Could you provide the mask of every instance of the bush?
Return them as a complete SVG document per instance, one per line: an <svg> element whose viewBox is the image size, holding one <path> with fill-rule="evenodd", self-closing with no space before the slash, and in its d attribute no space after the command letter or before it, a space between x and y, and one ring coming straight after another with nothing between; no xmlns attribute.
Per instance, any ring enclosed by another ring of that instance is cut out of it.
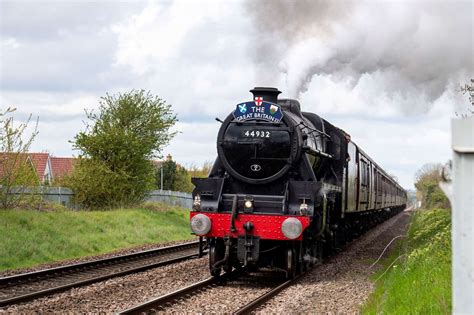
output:
<svg viewBox="0 0 474 315"><path fill-rule="evenodd" d="M32 134L26 134L31 118L31 114L25 123L15 124L12 114L16 109L9 108L4 111L0 110L0 208L6 209L18 207L24 204L29 204L30 197L29 193L33 190L39 188L40 183L37 177L34 166L28 152L31 145L38 132L37 129L37 121Z"/></svg>
<svg viewBox="0 0 474 315"><path fill-rule="evenodd" d="M439 164L426 164L416 173L415 178L415 186L419 193L421 194L423 207L430 209L433 208L449 208L450 206L448 198L444 194L439 186L439 182L441 181L441 172L442 166Z"/></svg>
<svg viewBox="0 0 474 315"><path fill-rule="evenodd" d="M408 234L399 251L395 251L387 260L383 269L375 275L377 282L376 289L363 309L363 314L450 314L452 309L451 292L451 212L442 208L433 210L418 210L412 219Z"/></svg>
<svg viewBox="0 0 474 315"><path fill-rule="evenodd" d="M99 160L80 158L71 177L64 180L64 184L75 192L74 202L87 208L94 208L98 209L119 207L133 202L142 198L141 191L136 192L134 182L130 181L127 174L112 171L105 163Z"/></svg>
<svg viewBox="0 0 474 315"><path fill-rule="evenodd" d="M107 208L130 205L141 201L148 191L154 188L154 168L151 161L154 157L158 156L162 148L173 138L176 133L169 131L177 120L170 106L159 98L143 91L133 91L113 96L108 95L101 100L98 113L86 113L91 123L86 131L78 133L73 142L74 148L80 151L79 159L72 175L67 181L67 185L73 189L76 195L76 202L87 208Z"/></svg>

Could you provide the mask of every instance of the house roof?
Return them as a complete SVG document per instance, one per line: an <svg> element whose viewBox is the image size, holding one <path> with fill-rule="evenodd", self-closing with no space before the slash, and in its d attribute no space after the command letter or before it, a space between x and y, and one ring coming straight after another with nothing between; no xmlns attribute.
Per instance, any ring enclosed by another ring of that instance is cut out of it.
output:
<svg viewBox="0 0 474 315"><path fill-rule="evenodd" d="M26 162L31 163L36 173L38 180L42 183L45 179L45 173L49 163L49 165L51 174L49 180L56 178L59 178L72 173L76 159L71 157L53 157L48 153L0 153L0 178L4 176L4 168L18 168L21 164Z"/></svg>
<svg viewBox="0 0 474 315"><path fill-rule="evenodd" d="M49 155L49 153L28 153L34 166L36 170L40 181L43 182L45 173L45 170L47 166Z"/></svg>
<svg viewBox="0 0 474 315"><path fill-rule="evenodd" d="M32 159L30 155L26 153L17 153L10 152L6 153L0 153L0 179L4 179L4 177L8 177L12 175L10 169L17 169L26 163L29 164L34 171L37 179L39 180L38 175L35 168L36 168L32 161Z"/></svg>
<svg viewBox="0 0 474 315"><path fill-rule="evenodd" d="M71 157L50 157L50 159L52 170L52 174L53 178L58 178L62 177L66 175L70 175L73 171L74 165L76 159Z"/></svg>

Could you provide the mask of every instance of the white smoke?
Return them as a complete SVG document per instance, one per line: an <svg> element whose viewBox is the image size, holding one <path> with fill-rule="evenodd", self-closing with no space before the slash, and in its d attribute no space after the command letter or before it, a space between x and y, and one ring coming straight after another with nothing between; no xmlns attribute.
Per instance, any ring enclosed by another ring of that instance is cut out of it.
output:
<svg viewBox="0 0 474 315"><path fill-rule="evenodd" d="M471 1L343 1L281 0L249 1L246 5L247 12L251 15L256 32L253 39L256 45L254 60L262 81L272 84L284 81L286 85L286 93L293 97L300 97L311 86L329 86L328 82L340 87L348 94L359 99L395 101L400 111L425 112L431 108L434 101L449 89L457 88L474 74L473 57L473 5ZM374 87L365 91L360 88L370 81ZM357 89L357 93L350 92Z"/></svg>

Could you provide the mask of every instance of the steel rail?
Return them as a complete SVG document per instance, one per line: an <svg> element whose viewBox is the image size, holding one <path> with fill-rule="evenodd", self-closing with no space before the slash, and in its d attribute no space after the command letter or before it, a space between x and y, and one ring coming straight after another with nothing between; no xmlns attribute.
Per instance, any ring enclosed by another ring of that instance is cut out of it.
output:
<svg viewBox="0 0 474 315"><path fill-rule="evenodd" d="M168 304L179 301L180 299L189 295L194 292L200 291L210 287L214 285L220 284L233 277L241 273L237 269L229 273L226 273L217 278L215 277L210 277L206 279L177 290L167 294L154 298L143 303L117 313L123 315L130 315L151 313L155 313L161 309L168 307L167 303Z"/></svg>
<svg viewBox="0 0 474 315"><path fill-rule="evenodd" d="M80 279L71 279L71 281L64 284L52 286L45 286L41 289L35 290L28 290L28 293L21 292L17 295L13 294L9 297L0 300L0 307L24 301L30 300L62 291L71 288L85 285L115 277L121 276L179 262L185 260L197 257L199 253L183 255L166 260L143 264L133 268L133 264L139 264L141 261L182 251L198 248L200 242L190 242L183 244L175 245L118 256L64 266L26 273L0 278L0 292L9 291L9 289L18 290L17 285L26 285L43 282L47 282L56 279L64 279L63 276L80 276ZM87 277L87 273L100 271L103 268L105 272L98 276ZM107 273L107 268L121 267L126 269Z"/></svg>
<svg viewBox="0 0 474 315"><path fill-rule="evenodd" d="M125 310L118 313L124 315L142 314L155 311L160 308L165 307L166 303L178 300L184 296L196 291L201 290L218 282L213 276L202 281L193 284L162 296L152 299L128 309Z"/></svg>
<svg viewBox="0 0 474 315"><path fill-rule="evenodd" d="M274 297L284 289L291 285L304 274L301 274L294 278L295 279L290 279L282 283L270 290L255 299L237 310L232 314L240 315L249 314L253 311L259 307L263 305L269 300Z"/></svg>

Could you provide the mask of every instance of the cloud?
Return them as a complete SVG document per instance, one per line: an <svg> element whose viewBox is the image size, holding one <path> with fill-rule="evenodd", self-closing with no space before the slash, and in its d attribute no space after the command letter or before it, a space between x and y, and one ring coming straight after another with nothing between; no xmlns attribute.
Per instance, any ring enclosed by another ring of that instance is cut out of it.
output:
<svg viewBox="0 0 474 315"><path fill-rule="evenodd" d="M17 113L24 116L32 113L39 116L42 121L46 121L50 118L54 119L57 116L62 116L62 118L69 116L76 120L77 115L83 115L85 109L90 110L98 107L98 98L88 93L76 93L72 94L68 92L61 93L39 92L21 92L3 92L0 96L0 104L4 107L12 107L17 109Z"/></svg>
<svg viewBox="0 0 474 315"><path fill-rule="evenodd" d="M169 146L164 149L163 154L165 157L168 153L172 154L173 158L183 164L188 166L193 165L202 165L205 161L214 160L217 155L216 142L218 129L222 125L214 120L209 122L200 122L178 123L176 127L181 133L179 133Z"/></svg>
<svg viewBox="0 0 474 315"><path fill-rule="evenodd" d="M2 39L1 44L2 50L6 50L10 49L14 50L20 47L20 46L18 42L15 38L4 38L6 39Z"/></svg>
<svg viewBox="0 0 474 315"><path fill-rule="evenodd" d="M116 65L129 69L133 73L140 76L144 87L161 96L174 106L180 116L187 120L196 117L226 116L232 107L242 99L249 99L248 90L254 86L253 66L248 59L247 35L250 30L249 20L245 20L240 2L226 2L218 3L206 1L201 2L187 1L176 1L164 4L152 2L138 14L112 27L118 38L118 48L115 59Z"/></svg>
<svg viewBox="0 0 474 315"><path fill-rule="evenodd" d="M77 2L1 1L1 31L2 53L1 57L2 69L0 79L3 90L46 91L99 91L108 90L117 85L126 85L132 82L134 76L119 67L114 67L113 60L117 45L115 35L110 29L113 22L122 19L143 7L143 3L137 2L133 5L120 2L116 3L108 2L89 2L81 3Z"/></svg>
<svg viewBox="0 0 474 315"><path fill-rule="evenodd" d="M424 114L406 116L401 114L387 117L374 117L370 115L363 115L357 116L334 112L329 109L320 110L315 106L303 109L318 112L323 117L350 134L353 141L358 145L376 162L389 173L397 176L401 184L407 188L413 188L414 173L425 164L432 162L444 162L451 158L450 141L450 118L453 112L453 105L460 98L460 94L447 90L436 100L428 113Z"/></svg>
<svg viewBox="0 0 474 315"><path fill-rule="evenodd" d="M108 27L109 25L126 17L134 14L142 10L147 1L59 1L27 0L2 0L0 3L0 28L2 31L2 36L17 38L22 41L30 41L41 42L52 38L61 36L63 32L87 32L94 33Z"/></svg>

